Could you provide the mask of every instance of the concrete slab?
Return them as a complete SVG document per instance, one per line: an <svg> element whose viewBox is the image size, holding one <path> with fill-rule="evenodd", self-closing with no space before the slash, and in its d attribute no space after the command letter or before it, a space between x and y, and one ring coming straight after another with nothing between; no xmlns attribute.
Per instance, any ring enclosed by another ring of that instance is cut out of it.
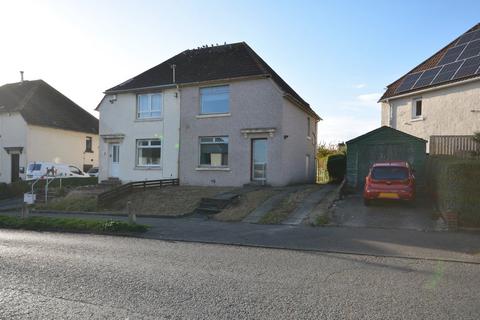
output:
<svg viewBox="0 0 480 320"><path fill-rule="evenodd" d="M342 200L336 202L335 206L332 211L332 222L336 225L350 227L359 227L401 229L424 231L434 231L444 228L444 225L433 218L435 215L435 210L432 204L426 198L418 199L416 204L412 206L403 203L388 201L376 202L369 206L364 206L361 194L357 194L347 196Z"/></svg>
<svg viewBox="0 0 480 320"><path fill-rule="evenodd" d="M282 221L282 224L289 225L298 225L302 223L304 219L306 219L312 211L325 196L327 194L334 189L334 185L324 185L320 190L312 192L289 216L286 220Z"/></svg>
<svg viewBox="0 0 480 320"><path fill-rule="evenodd" d="M270 211L277 205L287 196L291 193L296 191L299 188L292 187L272 196L265 201L246 217L241 221L247 223L259 223L263 216L267 214Z"/></svg>

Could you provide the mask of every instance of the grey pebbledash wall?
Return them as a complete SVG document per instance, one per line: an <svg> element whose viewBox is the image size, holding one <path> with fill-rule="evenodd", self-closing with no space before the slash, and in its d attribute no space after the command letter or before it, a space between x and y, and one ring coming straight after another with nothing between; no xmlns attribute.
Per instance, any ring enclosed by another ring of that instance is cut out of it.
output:
<svg viewBox="0 0 480 320"><path fill-rule="evenodd" d="M230 115L216 117L200 118L199 87L181 87L180 116L180 141L179 174L181 184L188 185L231 186L240 186L251 182L251 138L267 138L267 184L277 186L295 183L313 182L314 170L315 143L306 138L306 125L308 115L283 98L283 93L274 83L271 79L260 79L229 82L230 90ZM203 136L229 136L229 153L228 168L221 170L199 170L199 139ZM241 133L241 129L251 129L254 128L276 128L273 137L266 133L254 134L246 137ZM310 154L311 163L309 167L310 173L306 174L305 170L306 154Z"/></svg>

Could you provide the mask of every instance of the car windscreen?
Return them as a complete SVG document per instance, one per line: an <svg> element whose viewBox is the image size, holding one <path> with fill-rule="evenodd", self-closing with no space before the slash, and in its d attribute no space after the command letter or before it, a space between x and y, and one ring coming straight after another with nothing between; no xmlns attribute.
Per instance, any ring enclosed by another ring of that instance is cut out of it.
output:
<svg viewBox="0 0 480 320"><path fill-rule="evenodd" d="M28 168L29 171L40 171L41 169L41 164L30 164Z"/></svg>
<svg viewBox="0 0 480 320"><path fill-rule="evenodd" d="M90 168L92 169L88 170L88 173L97 173L98 172L98 168Z"/></svg>
<svg viewBox="0 0 480 320"><path fill-rule="evenodd" d="M404 167L394 167L388 166L390 167L375 167L372 169L372 173L371 175L374 180L403 180L408 179L409 175L408 173L408 169Z"/></svg>

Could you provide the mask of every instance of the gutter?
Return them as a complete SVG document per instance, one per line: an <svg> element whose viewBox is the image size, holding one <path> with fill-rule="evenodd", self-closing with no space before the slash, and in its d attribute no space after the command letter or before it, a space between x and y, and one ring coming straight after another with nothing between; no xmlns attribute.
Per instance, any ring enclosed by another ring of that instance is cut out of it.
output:
<svg viewBox="0 0 480 320"><path fill-rule="evenodd" d="M417 95L422 93L434 91L459 85L466 84L477 81L479 81L480 79L479 77L475 77L473 78L461 81L457 81L452 83L447 84L428 88L411 92L403 94L393 96L379 100L379 102L387 102L387 104L390 100L397 99L414 95Z"/></svg>

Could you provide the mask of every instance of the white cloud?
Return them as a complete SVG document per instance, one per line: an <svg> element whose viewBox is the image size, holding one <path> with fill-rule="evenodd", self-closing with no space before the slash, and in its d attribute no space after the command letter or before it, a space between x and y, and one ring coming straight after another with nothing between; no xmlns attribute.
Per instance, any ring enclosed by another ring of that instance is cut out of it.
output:
<svg viewBox="0 0 480 320"><path fill-rule="evenodd" d="M361 117L357 117L354 115L342 115L325 117L325 120L319 122L318 127L318 142L326 142L326 144L343 142L347 141L372 130L380 126L380 113L378 116L370 118Z"/></svg>
<svg viewBox="0 0 480 320"><path fill-rule="evenodd" d="M360 84L356 84L352 86L357 89L361 89L367 87L367 84L363 83L358 83Z"/></svg>
<svg viewBox="0 0 480 320"><path fill-rule="evenodd" d="M356 100L362 104L369 105L376 105L381 95L380 93L370 93L368 94L363 94L356 97Z"/></svg>

